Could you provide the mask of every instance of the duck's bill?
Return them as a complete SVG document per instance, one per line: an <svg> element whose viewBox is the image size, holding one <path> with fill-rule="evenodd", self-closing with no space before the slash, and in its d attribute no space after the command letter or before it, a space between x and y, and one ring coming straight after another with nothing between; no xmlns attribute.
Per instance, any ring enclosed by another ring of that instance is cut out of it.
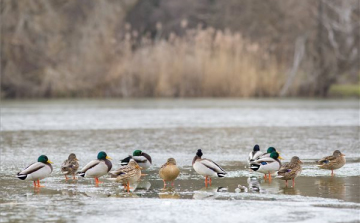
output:
<svg viewBox="0 0 360 223"><path fill-rule="evenodd" d="M277 158L282 160L284 159L280 156Z"/></svg>
<svg viewBox="0 0 360 223"><path fill-rule="evenodd" d="M108 156L106 156L106 160L107 159L111 160L112 158Z"/></svg>
<svg viewBox="0 0 360 223"><path fill-rule="evenodd" d="M79 159L75 158L75 161L79 161Z"/></svg>
<svg viewBox="0 0 360 223"><path fill-rule="evenodd" d="M51 164L54 163L52 161L48 160L47 162Z"/></svg>
<svg viewBox="0 0 360 223"><path fill-rule="evenodd" d="M144 169L138 165L136 165L136 168L142 170L140 169Z"/></svg>
<svg viewBox="0 0 360 223"><path fill-rule="evenodd" d="M300 159L299 162L300 164L304 164L303 163Z"/></svg>
<svg viewBox="0 0 360 223"><path fill-rule="evenodd" d="M341 156L347 156L345 154L341 154Z"/></svg>

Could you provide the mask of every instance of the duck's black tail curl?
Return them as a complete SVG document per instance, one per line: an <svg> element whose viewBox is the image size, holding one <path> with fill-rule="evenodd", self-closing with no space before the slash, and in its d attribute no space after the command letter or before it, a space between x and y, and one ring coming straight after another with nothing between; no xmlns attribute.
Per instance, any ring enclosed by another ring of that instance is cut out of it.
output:
<svg viewBox="0 0 360 223"><path fill-rule="evenodd" d="M82 177L86 176L85 175L85 172L77 172L77 176L78 175Z"/></svg>

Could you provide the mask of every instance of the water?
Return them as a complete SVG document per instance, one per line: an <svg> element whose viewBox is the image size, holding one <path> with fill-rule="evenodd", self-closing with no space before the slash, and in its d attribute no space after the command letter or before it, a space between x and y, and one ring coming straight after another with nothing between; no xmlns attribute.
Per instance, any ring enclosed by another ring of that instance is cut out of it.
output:
<svg viewBox="0 0 360 223"><path fill-rule="evenodd" d="M360 222L360 169L359 102L352 100L269 100L195 99L191 100L63 100L41 101L2 101L1 106L1 181L0 202L1 222L44 221L94 221L104 220L108 222L140 222L145 218L155 222L182 222L186 221L235 222L275 221L282 222ZM76 152L81 167L96 157L97 152L104 149L113 159L114 168L118 167L119 160L136 149L141 149L152 156L154 165L131 193L126 193L115 183L103 179L104 183L95 188L92 178L66 182L60 171L60 165L70 152ZM254 144L259 144L262 150L275 145L287 162L296 154L304 162L302 175L297 178L295 187L285 187L284 182L274 178L271 183L263 180L261 175L250 173L246 167L246 158ZM34 190L31 182L21 181L14 177L17 172L37 159L40 154L45 154L54 162L52 175L42 181L45 188ZM229 173L224 179L214 179L211 187L205 189L203 179L192 170L191 161L199 147L203 150L204 156L217 162ZM335 172L335 177L330 177L330 171L322 170L313 165L315 160L331 153L337 148L346 154L347 164ZM175 158L182 172L173 188L162 190L163 184L157 175L159 167L170 157ZM260 192L238 192L237 185L249 186L249 176L258 176Z"/></svg>

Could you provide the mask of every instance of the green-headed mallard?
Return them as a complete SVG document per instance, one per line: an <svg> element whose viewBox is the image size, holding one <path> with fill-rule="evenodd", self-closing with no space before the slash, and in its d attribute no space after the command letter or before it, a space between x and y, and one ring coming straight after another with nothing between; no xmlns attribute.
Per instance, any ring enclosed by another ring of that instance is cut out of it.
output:
<svg viewBox="0 0 360 223"><path fill-rule="evenodd" d="M129 163L130 159L134 159L138 164L141 168L142 166L143 170L145 170L149 168L152 164L152 160L149 154L145 153L140 150L135 150L133 153L133 155L129 155L129 156L121 160L121 165L126 165Z"/></svg>
<svg viewBox="0 0 360 223"><path fill-rule="evenodd" d="M205 177L205 185L207 188L207 184L211 185L211 177L224 177L227 173L217 164L213 161L205 158L201 158L203 154L200 148L197 152L195 157L193 158L192 165L195 171L199 174Z"/></svg>
<svg viewBox="0 0 360 223"><path fill-rule="evenodd" d="M293 188L295 185L295 178L301 173L302 169L301 165L302 163L302 161L297 156L293 156L290 162L284 165L279 169L277 178L279 178L286 181L286 186L288 185L287 182L288 180L292 180L293 182Z"/></svg>
<svg viewBox="0 0 360 223"><path fill-rule="evenodd" d="M159 171L159 174L162 179L163 179L164 185L164 189L166 186L166 181L170 181L172 182L172 186L174 186L174 181L178 176L180 172L179 168L176 165L176 160L173 158L168 158L167 162L163 165L161 167Z"/></svg>
<svg viewBox="0 0 360 223"><path fill-rule="evenodd" d="M98 178L106 174L110 171L112 167L112 162L108 159L111 159L104 151L100 151L102 152L99 152L96 160L91 161L77 173L81 176L84 177L88 177L95 178L95 182L96 184L101 183L103 183L98 180Z"/></svg>
<svg viewBox="0 0 360 223"><path fill-rule="evenodd" d="M259 159L252 162L251 161L250 167L253 171L264 173L266 179L266 175L269 174L269 180L271 180L271 174L272 174L279 170L281 166L281 163L279 159L277 158L281 158L279 155L279 153L275 151L271 152L269 157L267 156L263 156L259 158Z"/></svg>
<svg viewBox="0 0 360 223"><path fill-rule="evenodd" d="M74 180L75 178L75 174L79 167L78 159L77 159L75 154L73 153L71 153L68 158L68 159L64 161L61 167L61 171L65 176L66 180L68 180L67 175L72 175Z"/></svg>
<svg viewBox="0 0 360 223"><path fill-rule="evenodd" d="M45 178L49 176L52 173L53 169L51 163L52 163L48 158L46 155L42 155L38 157L38 161L30 165L18 173L17 172L17 177L22 180L30 180L34 182L34 187L42 187L44 186L40 185L40 180Z"/></svg>
<svg viewBox="0 0 360 223"><path fill-rule="evenodd" d="M345 165L346 162L345 155L340 152L339 150L335 150L332 156L328 156L321 159L315 162L318 164L317 166L322 169L327 169L332 171L331 175L333 176L334 175L333 170L338 169Z"/></svg>
<svg viewBox="0 0 360 223"><path fill-rule="evenodd" d="M260 156L264 154L264 153L260 151L260 149L259 145L255 145L252 152L250 152L248 158L248 162L249 164L254 161L258 159Z"/></svg>
<svg viewBox="0 0 360 223"><path fill-rule="evenodd" d="M139 180L141 176L141 168L137 163L137 162L132 159L131 159L128 164L128 165L120 167L119 169L114 171L110 171L110 174L111 178L115 178L115 181L118 182L122 183L124 187L125 190L126 188L129 193L130 189L130 184L132 184Z"/></svg>

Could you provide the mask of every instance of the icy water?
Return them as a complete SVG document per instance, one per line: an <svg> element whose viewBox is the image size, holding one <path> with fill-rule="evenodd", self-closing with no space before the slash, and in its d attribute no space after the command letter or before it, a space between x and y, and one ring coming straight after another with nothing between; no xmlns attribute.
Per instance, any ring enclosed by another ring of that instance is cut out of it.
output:
<svg viewBox="0 0 360 223"><path fill-rule="evenodd" d="M152 222L360 222L360 151L359 128L359 102L355 100L269 100L198 99L188 100L83 100L1 101L1 117L0 222L72 222L142 222L146 220ZM106 151L113 159L113 168L117 168L120 160L136 149L141 149L153 157L153 166L130 193L124 192L119 185L102 178L103 184L96 188L92 179L66 180L60 172L60 165L72 151L76 153L82 166L94 159L100 150ZM269 146L277 147L286 163L296 154L304 162L302 175L297 178L295 187L286 187L283 181L274 178L271 182L262 180L262 175L248 172L246 159L254 144L259 144L263 152ZM40 154L45 154L54 162L52 175L41 182L45 187L35 191L31 182L18 180L15 176L18 171L35 161ZM204 179L192 169L191 163L197 149L202 149L205 157L214 160L229 173L224 179L214 179L211 187L205 188ZM332 153L336 148L346 154L347 162L343 168L335 171L335 177L330 177L330 171L318 169L314 164L315 160ZM159 168L170 156L176 159L181 173L174 186L163 190L163 184L158 175ZM238 184L250 188L255 185L259 190L239 191Z"/></svg>

